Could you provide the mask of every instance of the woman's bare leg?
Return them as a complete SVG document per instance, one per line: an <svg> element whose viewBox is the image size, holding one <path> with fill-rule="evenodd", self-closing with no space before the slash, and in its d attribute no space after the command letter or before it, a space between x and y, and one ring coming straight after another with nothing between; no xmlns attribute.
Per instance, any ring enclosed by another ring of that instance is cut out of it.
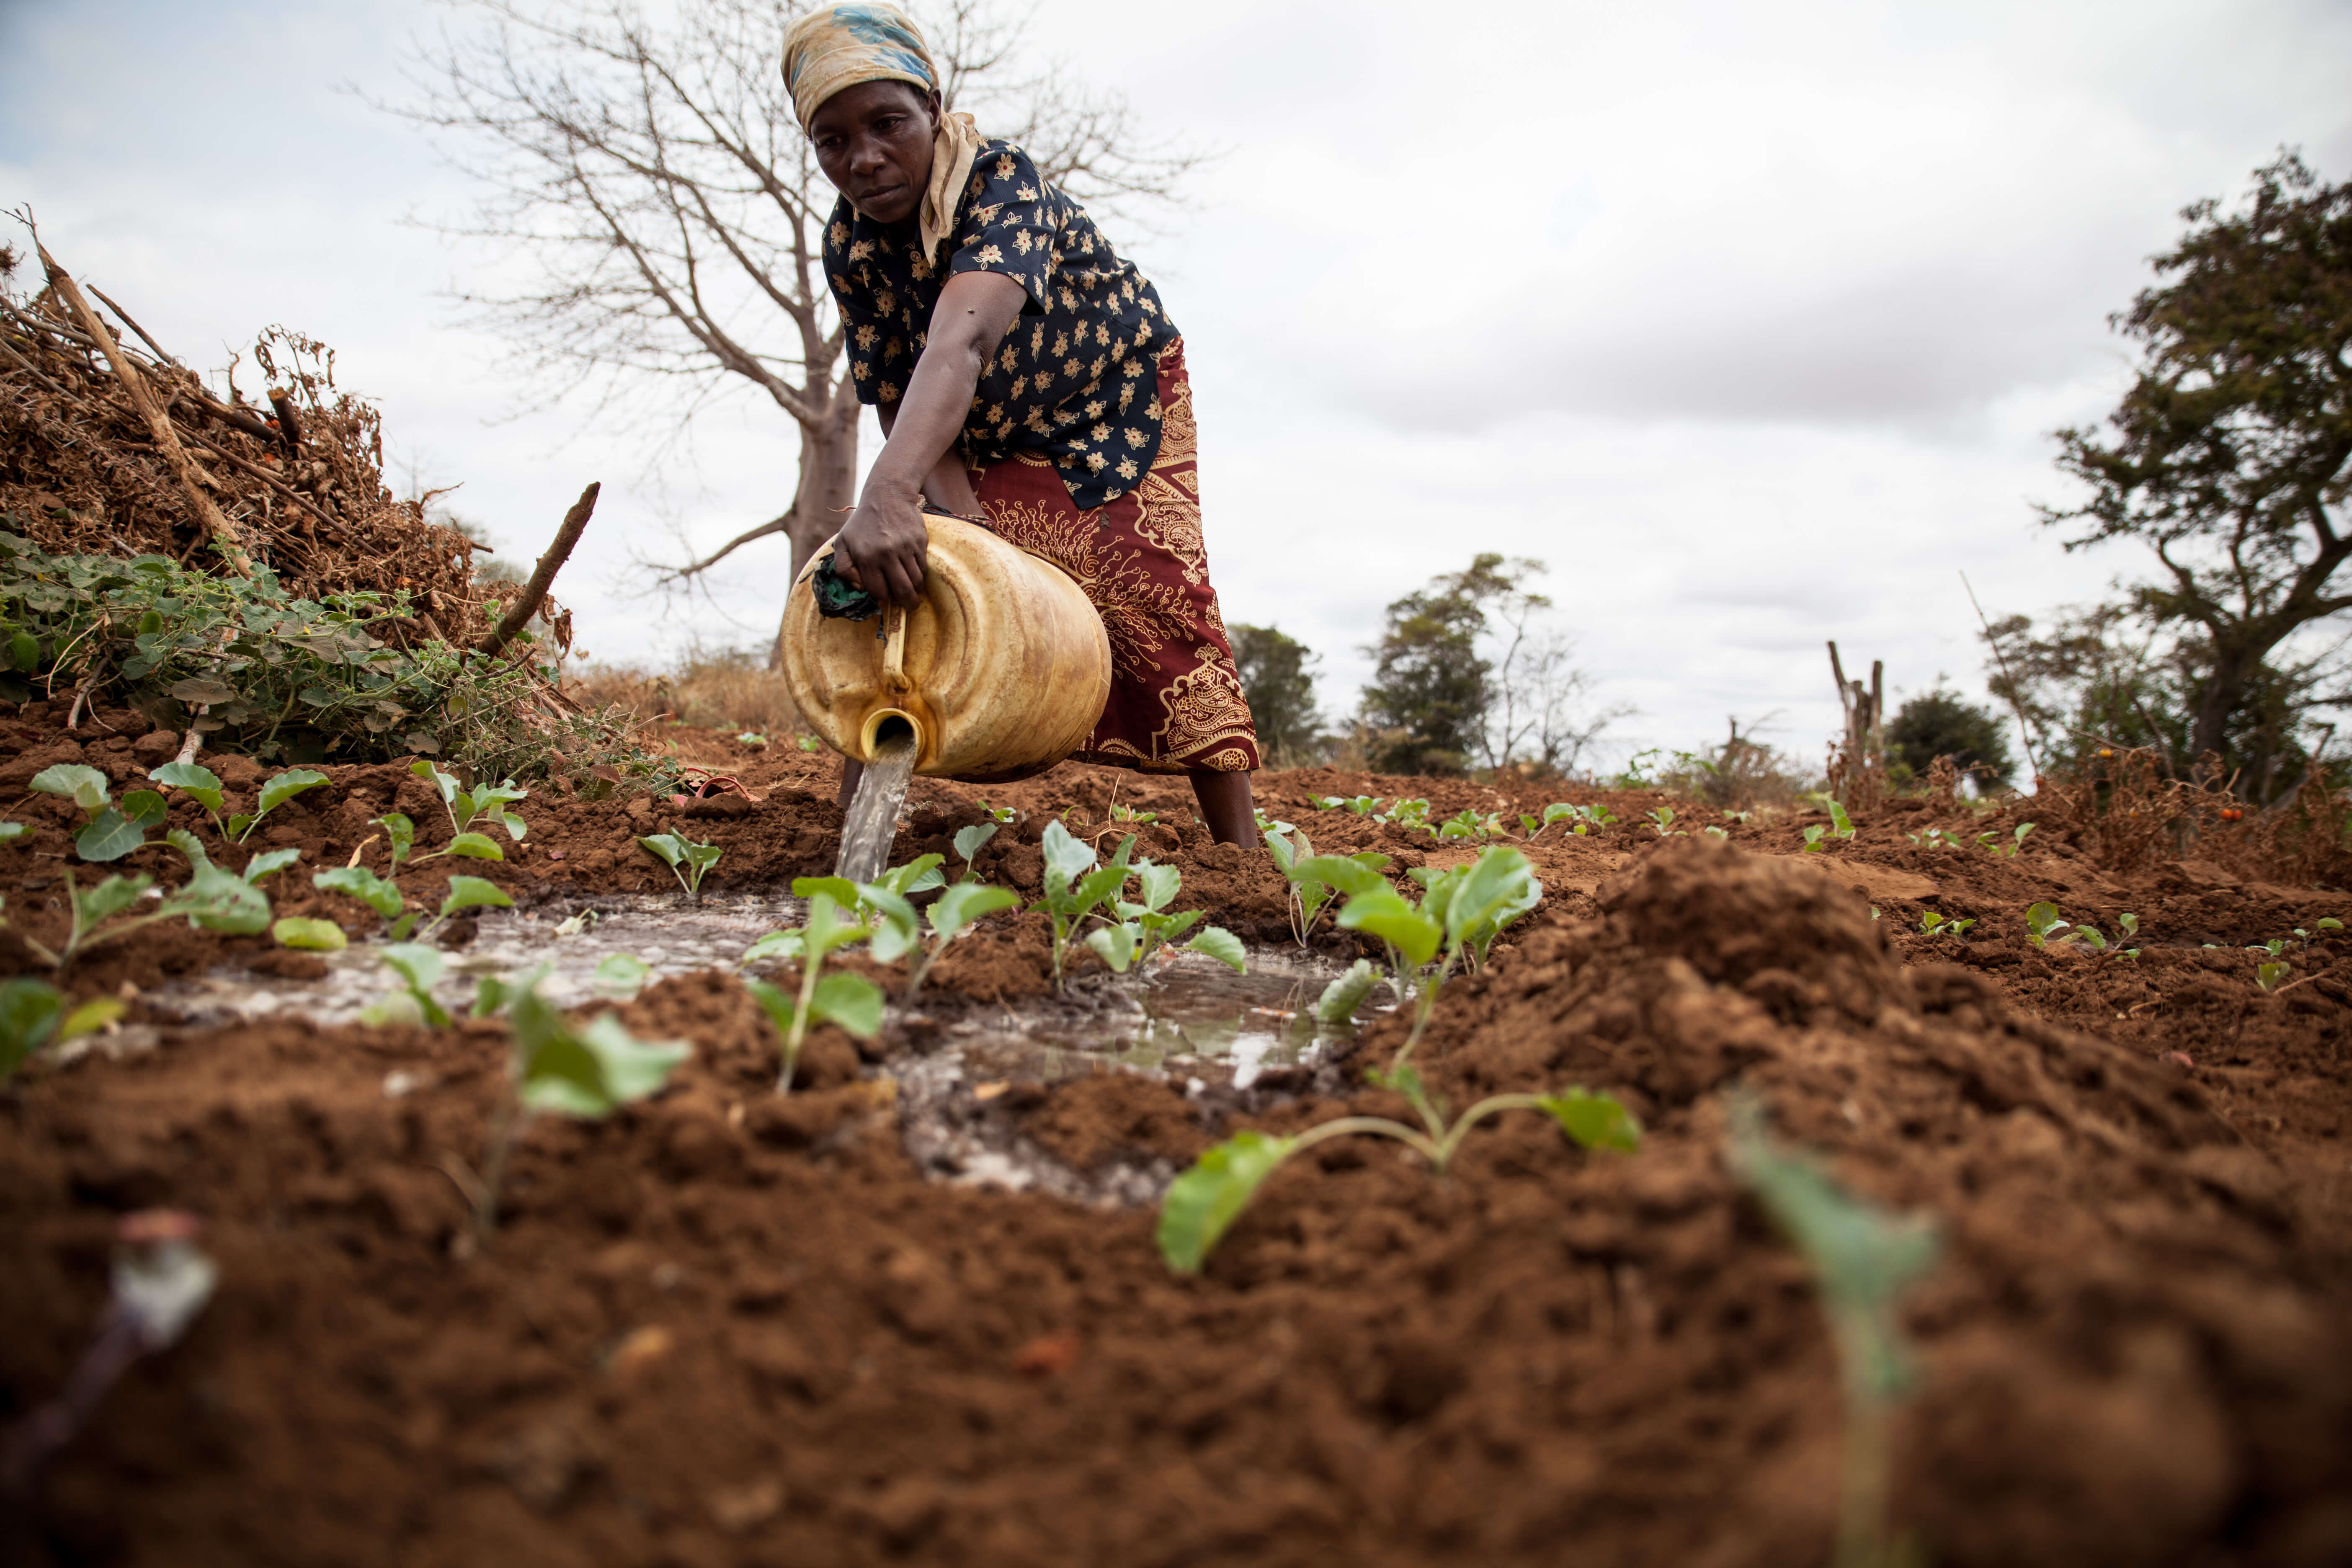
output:
<svg viewBox="0 0 2352 1568"><path fill-rule="evenodd" d="M842 772L837 795L838 804L845 812L851 804L863 773L863 763L845 755L842 759Z"/></svg>
<svg viewBox="0 0 2352 1568"><path fill-rule="evenodd" d="M1202 816L1217 842L1247 845L1255 841L1255 826L1250 775L1245 772L1188 770Z"/></svg>

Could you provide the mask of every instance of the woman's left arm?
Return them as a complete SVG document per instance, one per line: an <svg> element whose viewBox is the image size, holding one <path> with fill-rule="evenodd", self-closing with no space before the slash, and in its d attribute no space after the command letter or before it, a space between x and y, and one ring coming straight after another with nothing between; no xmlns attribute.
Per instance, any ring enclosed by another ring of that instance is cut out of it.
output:
<svg viewBox="0 0 2352 1568"><path fill-rule="evenodd" d="M930 321L924 348L895 411L885 417L886 443L866 482L857 508L841 531L838 548L854 583L902 605L917 604L923 581L928 533L919 510L926 480L958 440L983 369L1030 297L1021 281L1000 273L967 270L947 279Z"/></svg>

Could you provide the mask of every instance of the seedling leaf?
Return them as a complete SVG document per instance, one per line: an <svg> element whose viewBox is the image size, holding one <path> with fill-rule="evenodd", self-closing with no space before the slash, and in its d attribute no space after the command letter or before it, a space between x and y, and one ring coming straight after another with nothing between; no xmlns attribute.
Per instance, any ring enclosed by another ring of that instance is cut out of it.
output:
<svg viewBox="0 0 2352 1568"><path fill-rule="evenodd" d="M1255 1195L1265 1180L1294 1150L1296 1140L1245 1131L1207 1151L1194 1165L1170 1184L1155 1235L1162 1258L1172 1270L1186 1275L1198 1273L1211 1251Z"/></svg>
<svg viewBox="0 0 2352 1568"><path fill-rule="evenodd" d="M34 775L29 786L33 791L70 796L86 816L95 816L107 805L110 797L107 775L98 768L78 763L57 763Z"/></svg>
<svg viewBox="0 0 2352 1568"><path fill-rule="evenodd" d="M442 853L462 857L503 861L503 852L493 839L480 833L462 832L455 835Z"/></svg>
<svg viewBox="0 0 2352 1568"><path fill-rule="evenodd" d="M496 885L483 879L462 875L453 875L449 882L449 890L438 910L438 918L446 918L466 909L484 906L512 908L512 899Z"/></svg>
<svg viewBox="0 0 2352 1568"><path fill-rule="evenodd" d="M1131 966L1139 946L1139 935L1137 928L1129 923L1095 929L1088 932L1084 939L1087 947L1094 951L1115 973L1125 974Z"/></svg>
<svg viewBox="0 0 2352 1568"><path fill-rule="evenodd" d="M221 780L209 770L194 763L173 762L151 771L147 776L155 783L181 791L215 816L224 809L224 794Z"/></svg>
<svg viewBox="0 0 2352 1568"><path fill-rule="evenodd" d="M877 985L861 976L845 973L829 973L822 976L814 992L810 1008L813 1017L832 1022L856 1037L870 1039L879 1033L883 1018L884 994Z"/></svg>
<svg viewBox="0 0 2352 1568"><path fill-rule="evenodd" d="M1638 1121L1612 1095L1590 1093L1580 1089L1571 1089L1560 1094L1539 1097L1542 1109L1556 1118L1565 1134L1583 1148L1613 1150L1630 1153L1637 1151L1642 1132Z"/></svg>
<svg viewBox="0 0 2352 1568"><path fill-rule="evenodd" d="M1315 1008L1315 1016L1322 1024L1347 1024L1381 980L1381 973L1369 960L1357 959L1346 973L1330 983L1320 995Z"/></svg>
<svg viewBox="0 0 2352 1568"><path fill-rule="evenodd" d="M75 840L77 853L85 862L104 863L119 859L142 846L145 833L140 826L129 820L114 806L107 805L81 829Z"/></svg>
<svg viewBox="0 0 2352 1568"><path fill-rule="evenodd" d="M257 855L250 859L241 874L241 879L249 885L257 885L265 879L299 861L302 853L299 847L287 847Z"/></svg>
<svg viewBox="0 0 2352 1568"><path fill-rule="evenodd" d="M969 883L948 888L929 908L925 914L933 931L944 938L950 938L988 914L1018 906L1019 899L1012 890L1000 887Z"/></svg>
<svg viewBox="0 0 2352 1568"><path fill-rule="evenodd" d="M330 782L327 775L314 770L303 768L289 770L274 776L262 784L258 796L257 816L267 814L292 796Z"/></svg>
<svg viewBox="0 0 2352 1568"><path fill-rule="evenodd" d="M616 952L607 955L596 967L592 979L593 987L601 995L625 1000L635 998L653 972L645 962L632 954Z"/></svg>
<svg viewBox="0 0 2352 1568"><path fill-rule="evenodd" d="M276 920L271 928L271 934L278 944L290 949L324 952L342 951L347 945L347 940L340 926L331 921L288 917Z"/></svg>
<svg viewBox="0 0 2352 1568"><path fill-rule="evenodd" d="M312 879L313 886L319 889L341 892L358 899L388 921L400 914L404 901L397 886L363 867L351 866L331 868L316 873Z"/></svg>
<svg viewBox="0 0 2352 1568"><path fill-rule="evenodd" d="M1184 951L1202 953L1227 965L1238 973L1247 973L1245 950L1240 939L1223 928L1212 926L1204 929L1184 944Z"/></svg>

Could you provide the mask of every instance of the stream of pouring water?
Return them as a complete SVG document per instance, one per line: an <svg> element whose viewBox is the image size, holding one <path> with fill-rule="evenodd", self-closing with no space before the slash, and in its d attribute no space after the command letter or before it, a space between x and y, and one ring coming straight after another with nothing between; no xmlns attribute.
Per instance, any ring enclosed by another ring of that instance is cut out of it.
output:
<svg viewBox="0 0 2352 1568"><path fill-rule="evenodd" d="M835 874L855 882L871 882L885 869L895 836L898 814L908 791L916 752L915 739L903 733L880 742L864 770L845 822Z"/></svg>

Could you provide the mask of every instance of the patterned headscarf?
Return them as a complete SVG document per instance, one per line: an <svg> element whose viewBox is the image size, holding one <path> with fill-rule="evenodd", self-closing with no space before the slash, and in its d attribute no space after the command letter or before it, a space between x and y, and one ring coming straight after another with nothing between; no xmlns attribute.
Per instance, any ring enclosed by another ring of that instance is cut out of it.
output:
<svg viewBox="0 0 2352 1568"><path fill-rule="evenodd" d="M799 18L786 33L782 70L804 134L820 105L845 89L875 80L900 80L930 93L941 90L939 73L915 22L891 5L876 3L830 5ZM924 255L935 258L939 242L947 233L982 139L970 113L941 113L936 134L931 174L918 213Z"/></svg>

